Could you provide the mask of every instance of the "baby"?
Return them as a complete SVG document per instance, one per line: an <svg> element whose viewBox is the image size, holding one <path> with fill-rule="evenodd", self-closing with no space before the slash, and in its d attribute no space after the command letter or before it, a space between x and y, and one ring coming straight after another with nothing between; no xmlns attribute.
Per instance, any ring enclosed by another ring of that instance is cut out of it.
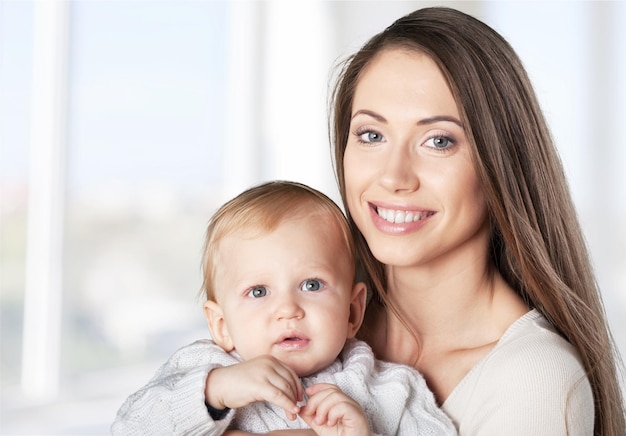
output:
<svg viewBox="0 0 626 436"><path fill-rule="evenodd" d="M377 361L368 345L354 338L364 316L367 292L364 284L355 280L355 252L348 224L340 208L325 195L307 186L292 182L270 182L249 189L222 206L211 219L207 231L203 260L204 279L202 288L206 298L204 310L212 340L198 341L176 352L146 386L128 398L119 411L112 428L113 434L221 434L229 428L258 433L282 429L312 429L317 435L336 434L361 436L370 434L399 435L456 435L453 424L438 407L422 376L411 367ZM206 414L179 419L176 411L199 409L185 406L185 402L205 401ZM189 385L189 396L180 399L181 383ZM200 376L204 381L200 395L197 380Z"/></svg>

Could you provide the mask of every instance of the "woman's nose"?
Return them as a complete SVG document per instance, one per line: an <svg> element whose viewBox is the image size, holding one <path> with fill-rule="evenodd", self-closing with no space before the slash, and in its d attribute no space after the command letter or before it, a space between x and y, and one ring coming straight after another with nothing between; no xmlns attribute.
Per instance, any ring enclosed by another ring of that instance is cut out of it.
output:
<svg viewBox="0 0 626 436"><path fill-rule="evenodd" d="M410 145L406 144L391 144L385 156L381 161L381 170L379 182L381 186L388 190L393 192L406 191L411 192L417 190L420 184L419 179L414 163L416 156L412 154Z"/></svg>

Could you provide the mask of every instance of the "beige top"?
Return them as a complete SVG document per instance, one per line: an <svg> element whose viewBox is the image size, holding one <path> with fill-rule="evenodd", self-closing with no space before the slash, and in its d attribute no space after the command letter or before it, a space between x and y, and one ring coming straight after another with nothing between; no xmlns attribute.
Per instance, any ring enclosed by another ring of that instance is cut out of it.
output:
<svg viewBox="0 0 626 436"><path fill-rule="evenodd" d="M593 434L594 410L592 391L577 353L567 341L563 339L537 310L531 310L511 325L493 349L459 383L445 402L442 408L453 420L461 435L499 436L524 435L576 436Z"/></svg>

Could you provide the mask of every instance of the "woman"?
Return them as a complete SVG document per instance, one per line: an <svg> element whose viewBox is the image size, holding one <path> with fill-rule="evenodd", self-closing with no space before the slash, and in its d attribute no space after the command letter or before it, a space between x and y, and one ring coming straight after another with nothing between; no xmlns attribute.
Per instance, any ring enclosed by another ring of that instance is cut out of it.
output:
<svg viewBox="0 0 626 436"><path fill-rule="evenodd" d="M618 357L607 325L600 296L561 164L527 75L510 45L491 28L462 12L445 8L426 8L407 15L367 42L343 67L333 97L333 125L331 129L340 191L357 241L363 266L377 295L369 305L361 337L368 341L380 359L410 364L422 371L444 410L452 417L462 434L569 434L624 435L624 409L617 366Z"/></svg>

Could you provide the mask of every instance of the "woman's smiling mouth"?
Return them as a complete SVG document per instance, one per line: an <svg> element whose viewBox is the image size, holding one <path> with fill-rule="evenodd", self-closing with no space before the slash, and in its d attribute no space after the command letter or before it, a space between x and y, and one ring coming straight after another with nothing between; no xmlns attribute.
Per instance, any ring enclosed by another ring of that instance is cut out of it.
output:
<svg viewBox="0 0 626 436"><path fill-rule="evenodd" d="M412 211L400 210L388 209L380 207L374 206L375 211L381 218L390 223L394 223L399 224L415 222L423 220L433 215L436 212L430 211Z"/></svg>

